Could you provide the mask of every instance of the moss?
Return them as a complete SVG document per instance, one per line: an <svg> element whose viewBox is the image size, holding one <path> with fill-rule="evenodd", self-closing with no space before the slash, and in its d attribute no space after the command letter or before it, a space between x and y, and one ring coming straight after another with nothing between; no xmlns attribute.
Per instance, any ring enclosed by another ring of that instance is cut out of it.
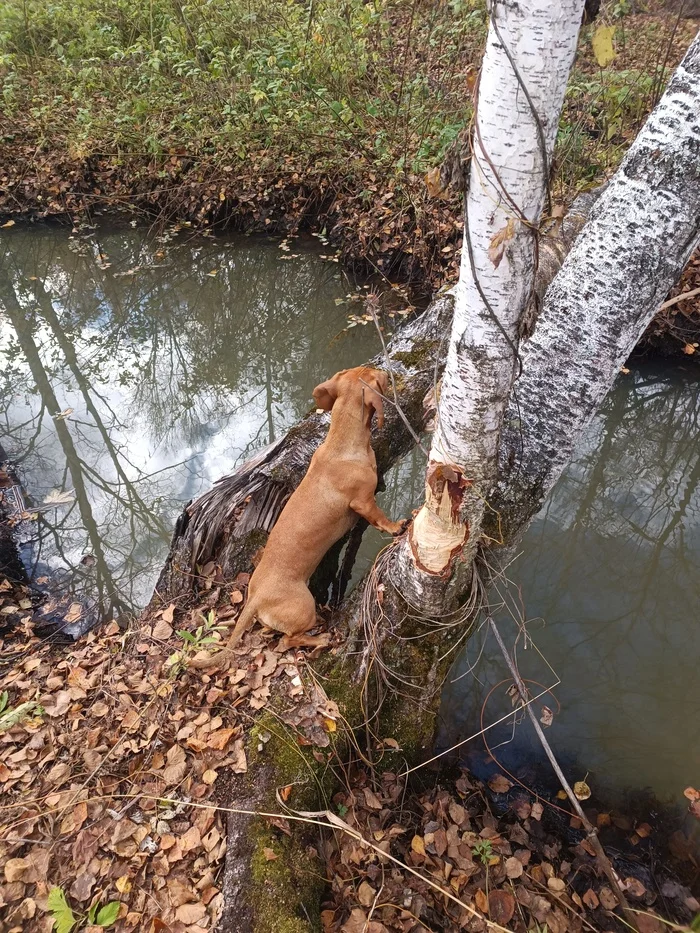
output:
<svg viewBox="0 0 700 933"><path fill-rule="evenodd" d="M398 352L393 354L393 359L401 363L409 369L418 369L424 366L428 361L433 362L433 358L438 348L438 342L427 338L423 338L415 342L411 350L403 352Z"/></svg>
<svg viewBox="0 0 700 933"><path fill-rule="evenodd" d="M264 820L256 820L251 828L254 839L254 847L251 863L251 899L254 910L255 922L254 933L308 933L319 926L320 903L322 890L325 884L320 866L308 855L301 832L295 829L292 837L279 838ZM270 849L277 858L269 859Z"/></svg>

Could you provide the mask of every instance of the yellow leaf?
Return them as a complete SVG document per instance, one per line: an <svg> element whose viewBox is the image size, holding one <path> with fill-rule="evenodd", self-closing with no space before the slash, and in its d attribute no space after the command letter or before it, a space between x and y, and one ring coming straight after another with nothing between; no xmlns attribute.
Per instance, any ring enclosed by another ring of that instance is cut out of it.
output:
<svg viewBox="0 0 700 933"><path fill-rule="evenodd" d="M131 880L127 874L121 876L116 880L115 885L117 889L120 893L125 894L131 890L132 886Z"/></svg>
<svg viewBox="0 0 700 933"><path fill-rule="evenodd" d="M418 835L414 835L411 843L411 847L413 851L421 855L425 855L425 850L424 841L422 837Z"/></svg>
<svg viewBox="0 0 700 933"><path fill-rule="evenodd" d="M591 790L585 781L580 781L575 783L573 788L575 796L580 800L585 800L591 797Z"/></svg>
<svg viewBox="0 0 700 933"><path fill-rule="evenodd" d="M498 267L504 254L507 242L514 236L515 230L515 221L510 217L503 228L496 232L491 240L488 253L489 258L495 267Z"/></svg>
<svg viewBox="0 0 700 933"><path fill-rule="evenodd" d="M212 785L216 780L218 776L217 772L213 770L209 769L203 773L202 778L203 783L207 785Z"/></svg>
<svg viewBox="0 0 700 933"><path fill-rule="evenodd" d="M10 220L3 224L2 223L2 227L5 228L11 227L15 225L15 221L14 220Z"/></svg>
<svg viewBox="0 0 700 933"><path fill-rule="evenodd" d="M324 721L324 727L327 732L332 733L336 731L337 727L335 721L327 717Z"/></svg>
<svg viewBox="0 0 700 933"><path fill-rule="evenodd" d="M696 352L696 348L694 344L686 343L683 349L683 353L690 355L694 354Z"/></svg>
<svg viewBox="0 0 700 933"><path fill-rule="evenodd" d="M594 32L592 38L592 47L595 58L600 67L604 67L613 61L616 55L613 45L613 39L615 31L615 26L606 26L600 25Z"/></svg>
<svg viewBox="0 0 700 933"><path fill-rule="evenodd" d="M444 188L443 188L440 176L440 167L432 167L424 176L424 181L430 198L444 198L446 193Z"/></svg>

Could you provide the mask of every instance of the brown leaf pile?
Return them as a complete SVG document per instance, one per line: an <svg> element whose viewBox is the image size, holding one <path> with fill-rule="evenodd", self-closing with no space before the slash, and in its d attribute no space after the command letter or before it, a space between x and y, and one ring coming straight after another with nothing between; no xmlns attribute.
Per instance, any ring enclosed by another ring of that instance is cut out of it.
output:
<svg viewBox="0 0 700 933"><path fill-rule="evenodd" d="M547 804L517 793L501 819L493 814L487 789L465 772L450 789L437 788L412 801L398 775L386 771L374 785L363 771L354 782L352 791L333 798L343 819L373 845L373 849L348 835L336 834L323 851L333 891L322 913L324 933L456 933L462 929L477 933L502 926L517 933L545 929L551 933L578 933L584 929L621 929L616 913L617 899L597 868L592 849L574 816L567 821L576 840L567 844L563 832L550 833L543 818ZM688 922L700 906L684 886L668 881L652 889L632 875L622 878L622 886L632 906L647 912L643 919L644 933L662 933L662 923L650 910L651 905L668 907L668 899L675 897L680 917ZM499 775L488 781L499 795L513 786ZM651 830L647 823L636 828L640 837ZM390 854L404 864L400 866L385 857Z"/></svg>
<svg viewBox="0 0 700 933"><path fill-rule="evenodd" d="M219 678L189 674L172 662L184 645L172 627L194 628L202 618L200 609L183 613L170 606L125 632L114 621L67 649L45 644L33 635L30 614L11 645L18 658L0 680L0 695L7 691L11 709L32 700L41 708L0 734L0 863L0 931L50 931L53 921L46 912L49 889L60 885L77 916L96 902L120 901L116 931L169 929L173 933L200 933L213 927L221 905L220 876L226 845L224 821L217 809L217 782L224 773L242 774L248 769L243 726L267 701L273 679L289 699L289 716L303 742L326 745L338 710L319 688L304 686L295 653L277 651L273 634L256 628L238 648L239 667Z"/></svg>

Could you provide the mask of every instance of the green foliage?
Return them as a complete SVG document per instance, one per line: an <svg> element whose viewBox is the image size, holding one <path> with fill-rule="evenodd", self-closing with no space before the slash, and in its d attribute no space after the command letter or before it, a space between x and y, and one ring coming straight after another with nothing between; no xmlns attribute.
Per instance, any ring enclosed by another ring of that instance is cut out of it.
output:
<svg viewBox="0 0 700 933"><path fill-rule="evenodd" d="M52 915L55 933L69 933L74 928L78 921L68 903L65 894L61 888L57 887L53 887L49 893L47 900L48 911Z"/></svg>
<svg viewBox="0 0 700 933"><path fill-rule="evenodd" d="M117 920L121 904L117 901L112 901L100 907L99 902L95 902L89 909L86 914L76 916L69 904L63 890L56 886L50 890L47 900L47 908L53 919L55 933L70 933L77 927L82 927L85 923L107 928L113 925Z"/></svg>
<svg viewBox="0 0 700 933"><path fill-rule="evenodd" d="M494 854L491 841L489 839L485 839L476 843L472 850L474 857L479 858L484 865L488 865Z"/></svg>
<svg viewBox="0 0 700 933"><path fill-rule="evenodd" d="M0 696L0 733L7 731L16 725L33 716L42 716L44 711L42 706L35 701L28 701L20 704L14 708L9 707L9 694L5 690Z"/></svg>
<svg viewBox="0 0 700 933"><path fill-rule="evenodd" d="M225 627L217 624L216 613L212 608L205 617L202 613L198 613L203 622L193 632L186 630L178 630L177 635L183 639L183 647L168 658L167 664L171 671L171 676L186 668L188 658L211 645L221 645L221 639L215 637L215 633L221 634L225 631Z"/></svg>
<svg viewBox="0 0 700 933"><path fill-rule="evenodd" d="M226 150L241 160L275 145L322 158L342 153L421 171L438 159L469 114L461 70L479 54L485 31L483 4L460 0L460 16L434 10L432 4L410 11L403 4L338 0L319 5L272 0L116 0L108 5L96 0L9 0L0 6L0 65L4 65L3 96L7 110L28 114L46 136L60 135L71 142L75 156L106 148L160 154L186 146L201 153Z"/></svg>

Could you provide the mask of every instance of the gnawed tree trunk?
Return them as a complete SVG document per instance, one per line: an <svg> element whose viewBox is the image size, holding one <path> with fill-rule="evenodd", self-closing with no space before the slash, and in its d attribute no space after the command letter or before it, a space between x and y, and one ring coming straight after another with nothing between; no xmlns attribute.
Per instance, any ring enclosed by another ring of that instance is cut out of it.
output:
<svg viewBox="0 0 700 933"><path fill-rule="evenodd" d="M532 302L537 255L537 233L548 189L551 157L583 9L583 0L533 0L525 5L495 0L490 5L490 27L481 71L472 146L470 177L465 203L464 240L452 331L438 409L438 417L426 474L425 499L398 553L390 577L410 605L428 614L451 612L463 590L480 540L483 520L496 476L502 416L518 367L518 346L524 314Z"/></svg>

